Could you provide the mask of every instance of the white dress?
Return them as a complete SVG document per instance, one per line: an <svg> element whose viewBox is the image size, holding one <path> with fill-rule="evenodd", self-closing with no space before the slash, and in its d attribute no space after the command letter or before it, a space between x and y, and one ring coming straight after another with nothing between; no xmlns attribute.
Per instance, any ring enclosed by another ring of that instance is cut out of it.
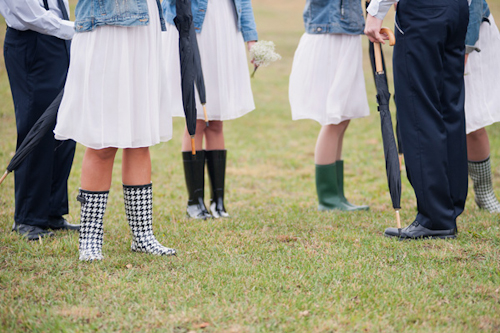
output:
<svg viewBox="0 0 500 333"><path fill-rule="evenodd" d="M498 58L500 50L500 33L491 14L489 20L491 24L483 22L480 27L479 39L476 45L482 52L475 52L470 53L465 69L465 102L466 130L467 134L492 124L496 122L500 121L500 87L498 83L500 76L500 63Z"/></svg>
<svg viewBox="0 0 500 333"><path fill-rule="evenodd" d="M56 139L61 140L72 139L90 148L99 149L108 147L129 148L148 147L172 138L172 120L168 105L169 101L164 91L166 75L165 63L162 58L162 35L157 4L155 0L147 0L150 21L148 26L125 27L117 26L102 26L90 32L77 33L73 40L71 50L71 60L63 98L58 114L56 127L54 131Z"/></svg>
<svg viewBox="0 0 500 333"><path fill-rule="evenodd" d="M209 120L223 121L238 118L255 109L251 87L246 49L242 33L237 29L237 18L234 4L232 0L208 0L207 9L201 32L196 34L199 48L206 90L206 107ZM164 57L168 70L168 83L165 91L171 103L169 105L173 116L185 117L181 97L179 49L179 38L177 28L172 25L167 25L167 31L164 35ZM197 119L204 119L203 109L196 92Z"/></svg>
<svg viewBox="0 0 500 333"><path fill-rule="evenodd" d="M305 33L302 37L295 53L289 84L289 97L293 120L304 119L313 119L322 125L337 124L346 120L368 116L369 111L362 65L362 48L360 35L334 34L311 34Z"/></svg>

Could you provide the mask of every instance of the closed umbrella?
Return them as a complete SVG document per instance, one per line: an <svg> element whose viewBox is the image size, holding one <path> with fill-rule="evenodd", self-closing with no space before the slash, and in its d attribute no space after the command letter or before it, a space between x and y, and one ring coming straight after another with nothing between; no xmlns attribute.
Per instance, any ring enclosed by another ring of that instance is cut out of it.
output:
<svg viewBox="0 0 500 333"><path fill-rule="evenodd" d="M196 119L195 90L194 85L196 78L196 72L194 56L194 49L192 41L195 37L191 31L193 25L192 21L191 0L176 0L176 16L174 22L179 32L179 53L180 59L181 81L182 99L188 133L191 137L192 154L196 156L195 140L194 138L196 130Z"/></svg>
<svg viewBox="0 0 500 333"><path fill-rule="evenodd" d="M55 126L58 111L63 95L63 89L56 97L46 110L40 117L30 130L23 141L17 149L15 154L7 167L7 169L0 179L0 185L4 180L8 174L18 168L21 163L33 150L38 144L41 139L49 130L53 130Z"/></svg>
<svg viewBox="0 0 500 333"><path fill-rule="evenodd" d="M401 177L398 150L395 139L394 132L389 105L391 95L389 91L388 86L380 43L371 43L370 48L370 58L373 59L372 64L374 71L374 76L377 93L378 110L380 114L381 128L386 166L386 172L389 190L393 206L395 208L398 231L401 232L401 225L399 211L401 208ZM387 28L382 28L381 33L388 34L391 47L395 43L395 38L393 33Z"/></svg>

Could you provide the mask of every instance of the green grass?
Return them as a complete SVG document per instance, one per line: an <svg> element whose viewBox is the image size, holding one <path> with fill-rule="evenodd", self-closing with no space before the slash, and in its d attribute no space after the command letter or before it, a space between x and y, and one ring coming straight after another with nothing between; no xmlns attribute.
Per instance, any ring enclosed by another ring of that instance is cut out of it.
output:
<svg viewBox="0 0 500 333"><path fill-rule="evenodd" d="M498 217L476 209L471 188L465 211L459 221L459 238L454 241L399 242L382 237L383 228L396 225L387 189L375 94L369 64L365 63L367 87L372 114L367 118L353 121L346 135L343 158L346 164L346 190L351 202L371 205L371 211L358 213L318 212L314 184L313 152L319 125L311 121L291 122L287 88L293 54L303 30L301 14L304 2L295 0L256 1L254 5L261 39L275 41L283 59L269 67L260 69L252 81L257 109L243 118L225 123L225 135L228 152L227 189L227 208L233 218L223 220L197 221L185 219L186 194L180 150L183 119L174 119L174 140L152 148L156 237L164 244L178 249L178 257L164 258L130 252L131 238L125 218L121 190L120 157L116 161L105 225L104 261L90 264L78 262L78 234L59 232L54 239L29 244L10 231L14 209L13 175L9 177L0 188L0 331L69 332L105 331L190 332L494 332L500 331L500 225ZM0 66L0 165L7 165L15 148L15 118L5 69ZM79 205L75 199L79 185L83 148L78 146L70 182L70 222L79 221ZM489 127L495 187L500 190L500 128L499 124ZM405 225L415 216L415 199L410 186L404 176L401 214ZM500 18L500 4L498 0L491 3L494 12Z"/></svg>

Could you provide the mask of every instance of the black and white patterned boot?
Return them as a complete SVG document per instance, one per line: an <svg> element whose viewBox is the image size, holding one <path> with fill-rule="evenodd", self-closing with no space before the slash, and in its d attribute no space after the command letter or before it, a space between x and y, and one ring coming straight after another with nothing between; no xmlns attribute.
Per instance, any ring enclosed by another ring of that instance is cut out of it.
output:
<svg viewBox="0 0 500 333"><path fill-rule="evenodd" d="M77 199L81 204L81 217L79 235L79 259L82 261L102 260L104 258L102 254L103 236L103 218L106 208L109 191L95 192L87 191L80 189Z"/></svg>
<svg viewBox="0 0 500 333"><path fill-rule="evenodd" d="M490 159L489 156L486 160L478 162L468 161L468 167L469 175L473 181L473 186L475 194L475 201L479 208L485 209L491 213L496 213L500 212L500 204L497 199L494 192L492 184Z"/></svg>
<svg viewBox="0 0 500 333"><path fill-rule="evenodd" d="M152 184L133 186L123 185L125 209L127 219L133 235L133 239L131 247L132 251L140 252L144 252L156 255L175 255L176 253L175 249L168 248L160 244L156 239L153 233L152 224L152 202L153 198L152 193Z"/></svg>

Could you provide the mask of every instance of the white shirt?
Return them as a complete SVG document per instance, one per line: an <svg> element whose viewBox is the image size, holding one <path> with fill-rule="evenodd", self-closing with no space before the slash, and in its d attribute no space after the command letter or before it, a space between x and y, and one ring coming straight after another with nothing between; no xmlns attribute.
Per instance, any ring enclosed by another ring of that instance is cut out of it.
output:
<svg viewBox="0 0 500 333"><path fill-rule="evenodd" d="M44 7L43 0L0 0L0 13L5 19L8 26L20 31L32 30L40 33L57 37L61 39L71 40L75 32L74 27L74 22L62 19L62 14L59 8L57 0L48 0L49 10L47 11ZM68 0L63 0L69 16L69 7Z"/></svg>
<svg viewBox="0 0 500 333"><path fill-rule="evenodd" d="M372 0L369 5L367 9L367 12L371 15L381 20L383 20L390 8L394 3L399 2L399 0ZM468 0L468 3L470 7L471 1L472 0Z"/></svg>
<svg viewBox="0 0 500 333"><path fill-rule="evenodd" d="M390 8L394 3L398 2L398 0L372 0L369 5L367 9L367 12L371 15L381 20L383 20Z"/></svg>

